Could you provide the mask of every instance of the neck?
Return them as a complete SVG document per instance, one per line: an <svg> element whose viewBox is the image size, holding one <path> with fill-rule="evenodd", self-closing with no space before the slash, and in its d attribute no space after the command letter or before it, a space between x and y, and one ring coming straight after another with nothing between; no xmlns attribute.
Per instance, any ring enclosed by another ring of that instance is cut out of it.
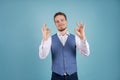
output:
<svg viewBox="0 0 120 80"><path fill-rule="evenodd" d="M66 34L67 30L66 28L64 31L59 31L59 33L63 36Z"/></svg>

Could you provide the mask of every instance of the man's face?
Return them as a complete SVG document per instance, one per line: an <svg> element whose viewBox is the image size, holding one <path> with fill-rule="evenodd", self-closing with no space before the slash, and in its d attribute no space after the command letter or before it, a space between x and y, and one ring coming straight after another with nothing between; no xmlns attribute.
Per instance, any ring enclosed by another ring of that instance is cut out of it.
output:
<svg viewBox="0 0 120 80"><path fill-rule="evenodd" d="M64 31L67 27L67 21L63 15L57 15L54 20L55 22L55 24L58 30L60 31Z"/></svg>

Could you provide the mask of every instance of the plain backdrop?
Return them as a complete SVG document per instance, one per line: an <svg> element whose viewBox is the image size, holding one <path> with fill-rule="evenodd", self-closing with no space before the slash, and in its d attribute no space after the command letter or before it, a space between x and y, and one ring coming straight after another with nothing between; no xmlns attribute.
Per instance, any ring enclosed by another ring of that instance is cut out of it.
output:
<svg viewBox="0 0 120 80"><path fill-rule="evenodd" d="M76 22L83 22L86 26L85 32L90 46L90 56L87 57L83 55L77 51L77 63L79 80L120 80L120 38L119 33L120 35L120 1L118 0L7 0L0 0L0 80L50 80L51 76L51 52L45 60L41 60L38 53L39 51L39 46L41 42L42 37L41 28L44 23L47 23L47 25L52 31L51 35L56 33L57 32L53 19L54 14L59 11L63 12L67 15L68 21L68 31L74 34L74 28L78 26L76 26Z"/></svg>

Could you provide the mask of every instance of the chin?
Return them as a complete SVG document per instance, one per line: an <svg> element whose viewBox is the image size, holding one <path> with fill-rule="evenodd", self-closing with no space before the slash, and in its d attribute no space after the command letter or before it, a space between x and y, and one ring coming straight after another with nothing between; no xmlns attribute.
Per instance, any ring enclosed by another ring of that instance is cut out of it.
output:
<svg viewBox="0 0 120 80"><path fill-rule="evenodd" d="M59 31L63 31L67 29L65 28L61 28L63 29L58 29Z"/></svg>

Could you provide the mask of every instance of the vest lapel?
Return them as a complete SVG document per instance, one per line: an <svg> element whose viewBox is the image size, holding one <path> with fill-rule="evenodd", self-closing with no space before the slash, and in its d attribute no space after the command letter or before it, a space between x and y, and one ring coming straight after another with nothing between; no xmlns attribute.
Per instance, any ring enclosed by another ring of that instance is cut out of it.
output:
<svg viewBox="0 0 120 80"><path fill-rule="evenodd" d="M68 37L66 41L64 46L63 45L58 36L57 37L57 33L56 35L57 39L61 46L62 44L63 47L67 45L65 44L68 42L70 34L69 36L68 34Z"/></svg>

